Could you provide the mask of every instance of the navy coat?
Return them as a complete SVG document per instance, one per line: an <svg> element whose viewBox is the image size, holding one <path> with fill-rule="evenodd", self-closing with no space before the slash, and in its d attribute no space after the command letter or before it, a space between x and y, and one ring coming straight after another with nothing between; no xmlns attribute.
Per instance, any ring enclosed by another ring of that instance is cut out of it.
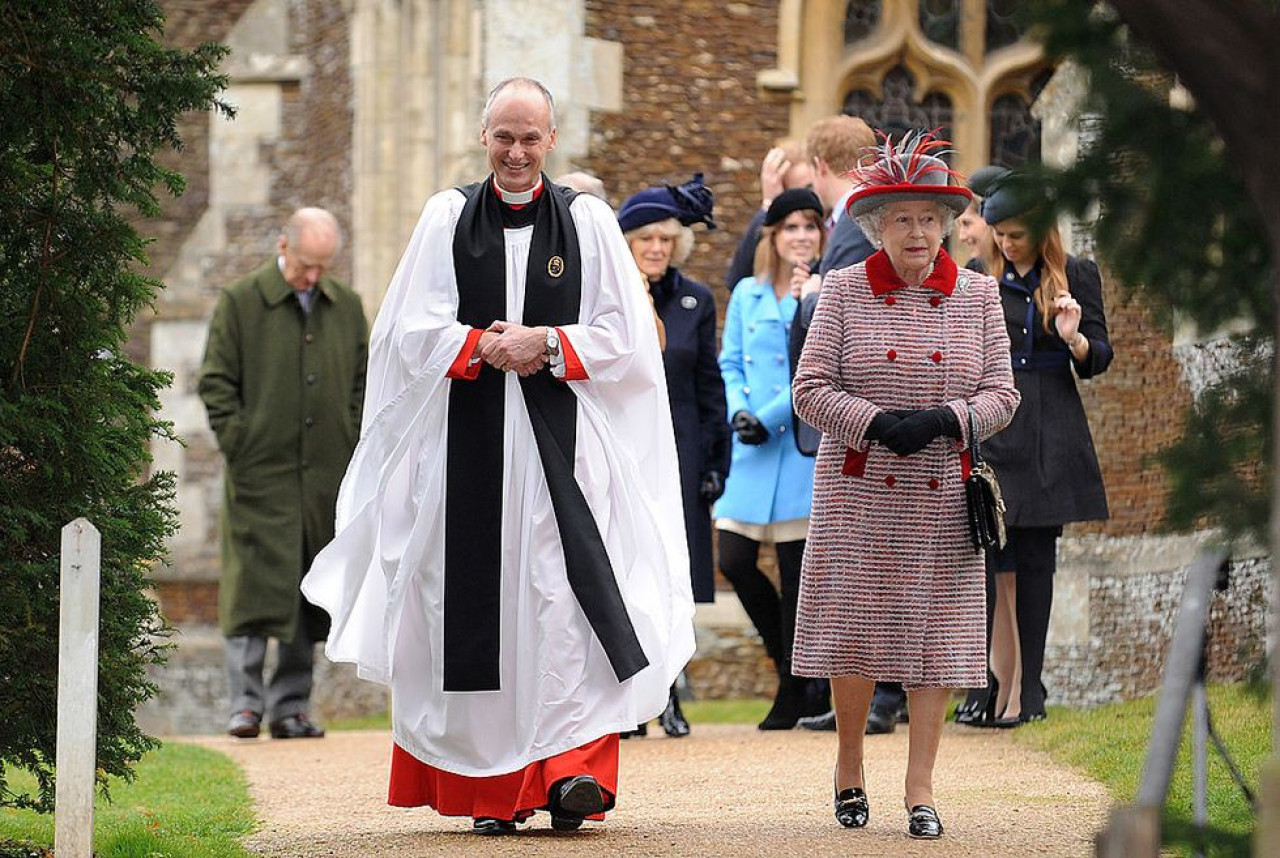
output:
<svg viewBox="0 0 1280 858"><path fill-rule="evenodd" d="M982 450L997 474L1007 508L1006 525L1021 527L1049 527L1077 521L1105 519L1109 516L1105 490L1091 435L1075 378L1088 379L1106 371L1113 357L1105 320L1100 272L1092 261L1068 256L1066 270L1070 292L1083 308L1079 330L1089 340L1090 350L1083 363L1075 361L1055 331L1046 332L1032 295L1039 281L1039 266L1022 278L1009 266L999 285L1012 356L1015 384L1022 396L1021 404L1008 427L984 443Z"/></svg>
<svg viewBox="0 0 1280 858"><path fill-rule="evenodd" d="M661 280L649 284L655 308L666 330L666 343L663 355L679 465L694 598L698 602L714 602L714 565L712 549L711 506L698 492L704 476L712 470L727 478L731 460L731 429L727 421L725 390L717 359L716 336L717 313L713 295L707 287L685 277L671 268Z"/></svg>

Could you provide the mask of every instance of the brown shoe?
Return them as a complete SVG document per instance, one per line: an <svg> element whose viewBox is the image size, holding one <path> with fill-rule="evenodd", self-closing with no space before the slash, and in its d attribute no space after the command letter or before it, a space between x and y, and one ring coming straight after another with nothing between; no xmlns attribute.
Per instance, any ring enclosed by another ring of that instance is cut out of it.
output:
<svg viewBox="0 0 1280 858"><path fill-rule="evenodd" d="M273 739L318 738L325 736L324 729L310 720L305 713L299 713L271 722L270 727L270 734Z"/></svg>
<svg viewBox="0 0 1280 858"><path fill-rule="evenodd" d="M261 714L249 710L243 710L234 714L231 719L227 731L229 735L239 738L255 738L259 736L260 732Z"/></svg>

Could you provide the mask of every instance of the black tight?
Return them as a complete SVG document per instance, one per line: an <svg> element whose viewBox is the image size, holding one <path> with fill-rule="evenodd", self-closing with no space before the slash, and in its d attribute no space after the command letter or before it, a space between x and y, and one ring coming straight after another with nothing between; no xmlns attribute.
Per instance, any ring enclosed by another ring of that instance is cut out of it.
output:
<svg viewBox="0 0 1280 858"><path fill-rule="evenodd" d="M799 540L776 544L781 594L758 566L759 542L732 532L719 530L719 567L730 583L761 637L767 652L782 676L790 675L792 645L794 640L795 624L801 568L805 541Z"/></svg>

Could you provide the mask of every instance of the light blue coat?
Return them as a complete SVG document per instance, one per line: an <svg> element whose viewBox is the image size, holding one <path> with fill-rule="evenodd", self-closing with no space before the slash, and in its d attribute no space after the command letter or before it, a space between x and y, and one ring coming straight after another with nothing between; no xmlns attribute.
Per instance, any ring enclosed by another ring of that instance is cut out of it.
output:
<svg viewBox="0 0 1280 858"><path fill-rule="evenodd" d="M798 304L789 293L778 301L769 283L759 283L753 278L744 278L732 292L726 315L719 363L725 383L729 418L742 409L754 414L770 432L768 442L757 446L742 444L735 435L732 444L732 463L725 492L715 506L714 516L761 524L809 517L813 483L814 459L801 454L794 443L788 342L790 326Z"/></svg>

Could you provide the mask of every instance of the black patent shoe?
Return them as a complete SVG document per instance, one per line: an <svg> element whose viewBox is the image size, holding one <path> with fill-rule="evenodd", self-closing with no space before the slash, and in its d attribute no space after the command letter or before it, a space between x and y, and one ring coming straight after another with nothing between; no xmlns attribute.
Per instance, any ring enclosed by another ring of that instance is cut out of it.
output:
<svg viewBox="0 0 1280 858"><path fill-rule="evenodd" d="M677 695L673 688L670 694L667 706L659 717L659 723L668 737L683 737L689 735L691 731L690 725L682 712Z"/></svg>
<svg viewBox="0 0 1280 858"><path fill-rule="evenodd" d="M517 830L515 821L505 820L489 817L474 817L472 824L472 833L481 836L499 836L515 834Z"/></svg>
<svg viewBox="0 0 1280 858"><path fill-rule="evenodd" d="M585 818L603 812L605 808L604 794L596 780L588 775L580 775L559 781L551 788L548 806L551 813L553 829L561 831L575 830L581 826Z"/></svg>
<svg viewBox="0 0 1280 858"><path fill-rule="evenodd" d="M921 804L909 808L909 816L908 833L910 837L917 839L937 839L943 834L943 827L936 811L932 806Z"/></svg>
<svg viewBox="0 0 1280 858"><path fill-rule="evenodd" d="M869 803L864 789L855 787L836 792L834 804L836 818L844 828L862 828L866 826L869 820Z"/></svg>

